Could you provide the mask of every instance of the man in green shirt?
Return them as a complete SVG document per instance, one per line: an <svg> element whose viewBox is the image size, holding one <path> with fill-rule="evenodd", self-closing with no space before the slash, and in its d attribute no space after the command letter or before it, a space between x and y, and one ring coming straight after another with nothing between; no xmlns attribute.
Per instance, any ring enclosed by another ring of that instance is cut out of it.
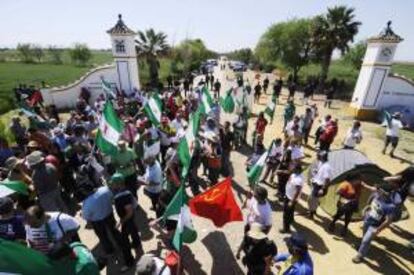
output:
<svg viewBox="0 0 414 275"><path fill-rule="evenodd" d="M132 194L136 199L137 195L137 174L135 162L137 158L135 151L127 146L126 141L120 140L118 143L118 149L116 153L111 157L111 161L115 168L116 172L120 173L125 176L125 184L127 188Z"/></svg>

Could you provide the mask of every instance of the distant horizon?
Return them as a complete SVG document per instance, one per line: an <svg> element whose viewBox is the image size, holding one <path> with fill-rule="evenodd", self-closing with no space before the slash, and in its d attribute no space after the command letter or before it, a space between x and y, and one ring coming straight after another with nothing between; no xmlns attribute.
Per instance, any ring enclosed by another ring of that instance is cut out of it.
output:
<svg viewBox="0 0 414 275"><path fill-rule="evenodd" d="M124 22L133 30L144 30L149 28L166 33L169 44L174 45L187 38L201 38L208 48L220 54L243 48L254 49L261 35L273 24L295 18L309 18L326 12L327 8L337 5L344 5L355 8L355 19L362 22L359 32L355 38L355 43L376 35L384 28L388 19L393 21L392 27L396 33L403 37L404 41L399 44L395 57L396 62L414 62L414 30L411 26L414 3L401 0L388 1L330 0L309 1L305 0L297 0L293 2L266 0L261 0L259 5L248 0L229 1L212 0L208 1L194 0L173 0L169 1L155 0L141 3L131 0L125 0L121 3L107 0L98 1L94 0L87 1L73 0L69 2L46 0L39 1L19 0L3 0L0 4L2 11L2 23L0 27L0 48L15 48L18 43L32 43L47 47L51 45L69 49L74 43L85 43L92 49L109 49L110 41L106 31L116 23L118 14L122 13Z"/></svg>

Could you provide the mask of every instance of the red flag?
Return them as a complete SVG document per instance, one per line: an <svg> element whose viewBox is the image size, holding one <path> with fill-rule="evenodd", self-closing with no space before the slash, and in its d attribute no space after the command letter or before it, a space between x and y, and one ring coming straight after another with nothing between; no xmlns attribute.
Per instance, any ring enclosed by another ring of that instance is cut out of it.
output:
<svg viewBox="0 0 414 275"><path fill-rule="evenodd" d="M203 193L199 194L189 201L189 205L192 213L199 216L211 219L217 227L221 227L228 222L235 221L242 221L243 217L240 208L237 204L234 197L231 186L231 178L226 178L226 179L207 190Z"/></svg>

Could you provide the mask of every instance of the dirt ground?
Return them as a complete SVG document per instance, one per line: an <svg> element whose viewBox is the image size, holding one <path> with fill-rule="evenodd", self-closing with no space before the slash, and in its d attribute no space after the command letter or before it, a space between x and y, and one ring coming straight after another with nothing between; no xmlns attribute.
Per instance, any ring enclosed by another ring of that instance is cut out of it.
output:
<svg viewBox="0 0 414 275"><path fill-rule="evenodd" d="M366 262L358 265L352 263L351 259L355 254L361 238L361 221L350 224L350 231L345 239L336 234L328 233L327 228L330 218L320 208L316 220L312 222L305 216L307 205L303 199L310 191L306 187L295 217L294 231L300 232L306 236L310 246L310 252L314 262L315 274L414 274L414 255L407 247L408 240L414 238L414 222L413 218L395 223L390 228L383 231L373 242ZM186 274L215 274L220 275L245 274L246 270L240 261L236 260L234 255L243 236L244 223L240 222L229 223L220 229L214 227L211 221L193 215L193 222L198 234L197 241L183 248L182 255ZM413 147L414 133L403 132L403 140L396 152L398 159L393 159L381 153L383 143L382 138L383 129L378 124L363 122L362 127L364 139L357 149L363 152L374 162L389 172L393 173L403 170L414 157ZM149 210L150 200L139 190L139 205L146 211L140 211L138 218L145 252L163 255L166 251L159 238L159 232L148 227L147 221L155 216L153 212ZM352 117L345 112L346 102L334 102L332 109L327 110L323 108L323 102L321 97L317 97L314 102L318 105L321 117L329 113L339 120L339 132L332 149L340 148L345 133L352 122ZM240 204L245 197L245 193L248 188L244 163L248 156L245 151L231 153L231 157L234 174L234 193ZM284 239L288 235L283 235L278 232L282 224L282 207L275 195L277 191L272 188L268 187L270 199L273 211L273 226L269 234L278 246L279 251L286 251ZM286 100L283 96L281 105L277 105L273 124L266 128L265 145L269 145L274 138L281 136L283 106ZM86 230L82 225L81 238L90 248L95 249L99 253L98 241L92 230ZM233 73L216 71L215 75L220 78L223 85L223 90L235 85ZM107 268L103 270L101 274L119 274L120 264L116 264L112 259ZM254 106L254 112L263 110L270 99L269 95L263 95L259 104ZM309 163L313 161L315 153L312 149L305 149L306 157L305 162ZM414 217L414 201L406 201L410 217ZM297 114L304 114L304 108L298 99L302 96L298 94ZM245 73L245 78L250 78L250 83L254 83L252 73ZM233 116L223 115L222 120L230 120ZM250 121L250 131L255 120L253 117ZM134 270L130 270L127 274L134 274ZM226 81L226 73L231 81ZM271 84L274 77L270 76ZM314 139L310 139L311 145Z"/></svg>

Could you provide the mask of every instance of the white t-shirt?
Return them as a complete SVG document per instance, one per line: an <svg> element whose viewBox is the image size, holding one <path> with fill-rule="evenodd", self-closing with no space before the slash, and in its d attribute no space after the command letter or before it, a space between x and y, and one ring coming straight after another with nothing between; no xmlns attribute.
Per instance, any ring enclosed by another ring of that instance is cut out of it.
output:
<svg viewBox="0 0 414 275"><path fill-rule="evenodd" d="M147 184L152 183L151 185L146 185L145 188L148 192L157 194L161 192L162 190L162 185L163 181L162 170L160 165L158 161L154 161L156 162L151 166L147 166L146 169L144 177Z"/></svg>
<svg viewBox="0 0 414 275"><path fill-rule="evenodd" d="M302 192L302 188L304 184L304 178L302 174L298 174L292 173L286 185L286 190L285 192L286 196L289 200L293 200L294 197L296 193L297 187L300 187Z"/></svg>
<svg viewBox="0 0 414 275"><path fill-rule="evenodd" d="M362 138L362 133L360 129L356 129L350 128L347 133L344 141L344 145L352 148L356 146L358 140L360 141Z"/></svg>
<svg viewBox="0 0 414 275"><path fill-rule="evenodd" d="M397 119L392 119L390 125L391 123L391 127L387 124L386 134L387 136L398 137L399 135L399 129L404 127L401 121Z"/></svg>
<svg viewBox="0 0 414 275"><path fill-rule="evenodd" d="M283 152L283 146L281 145L279 146L273 146L271 149L270 154L269 152L269 157L274 157L278 155L279 156L278 159L280 160L282 158Z"/></svg>
<svg viewBox="0 0 414 275"><path fill-rule="evenodd" d="M267 200L265 204L259 204L255 198L253 197L248 201L247 206L249 212L247 216L247 223L250 224L256 222L264 226L268 226L272 225L272 221L271 216L272 210L270 205Z"/></svg>
<svg viewBox="0 0 414 275"><path fill-rule="evenodd" d="M46 225L42 225L41 227L37 228L26 226L26 237L31 247L35 249L44 253L47 253L51 247L53 242L59 241L63 236L64 232L60 229L57 219L59 215L59 221L61 225L63 230L66 232L79 229L80 225L79 224L74 217L71 216L64 213L56 212L46 212L50 217L48 221L49 233L48 232Z"/></svg>
<svg viewBox="0 0 414 275"><path fill-rule="evenodd" d="M327 162L324 163L320 162L318 166L318 169L316 174L313 178L313 182L314 182L319 185L323 186L324 185L326 180L331 178L332 176L332 169L329 163Z"/></svg>
<svg viewBox="0 0 414 275"><path fill-rule="evenodd" d="M177 119L175 119L171 122L171 126L177 131L175 132L179 132L183 130L185 130L183 129L187 126L187 122L181 118L179 122Z"/></svg>
<svg viewBox="0 0 414 275"><path fill-rule="evenodd" d="M292 160L296 160L300 159L304 157L304 153L301 146L292 146L290 147L291 151L291 154Z"/></svg>

